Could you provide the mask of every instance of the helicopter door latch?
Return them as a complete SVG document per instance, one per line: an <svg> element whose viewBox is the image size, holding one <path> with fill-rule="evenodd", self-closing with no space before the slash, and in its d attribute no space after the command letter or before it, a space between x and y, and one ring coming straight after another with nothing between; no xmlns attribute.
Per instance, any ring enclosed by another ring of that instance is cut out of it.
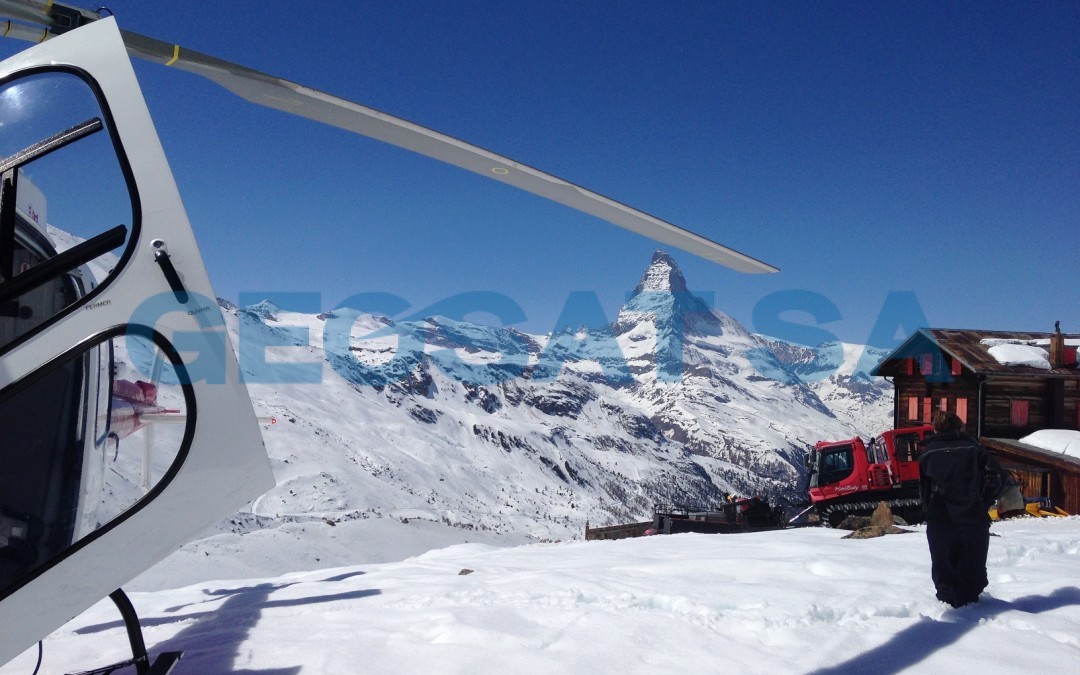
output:
<svg viewBox="0 0 1080 675"><path fill-rule="evenodd" d="M159 239L151 242L155 250L154 255L154 259L159 265L165 278L180 304L187 304L189 296L177 271L176 270L166 249L165 242Z"/></svg>

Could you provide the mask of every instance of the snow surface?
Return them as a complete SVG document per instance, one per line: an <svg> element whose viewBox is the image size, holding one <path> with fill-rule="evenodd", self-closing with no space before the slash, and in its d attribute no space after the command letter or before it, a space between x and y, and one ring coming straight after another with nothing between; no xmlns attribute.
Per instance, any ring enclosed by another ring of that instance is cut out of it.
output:
<svg viewBox="0 0 1080 675"><path fill-rule="evenodd" d="M981 339L981 344L988 348L988 353L1002 365L1027 366L1047 370L1051 369L1049 358L1049 339L1025 340L991 338ZM1068 338L1063 341L1067 346L1080 346L1080 340Z"/></svg>
<svg viewBox="0 0 1080 675"><path fill-rule="evenodd" d="M987 352L1002 365L1027 366L1050 371L1048 352L1039 346L1023 344L1005 343L990 346Z"/></svg>
<svg viewBox="0 0 1080 675"><path fill-rule="evenodd" d="M1080 458L1080 431L1056 429L1048 429L1034 432L1020 439L1021 442L1052 452L1057 452L1074 457Z"/></svg>
<svg viewBox="0 0 1080 675"><path fill-rule="evenodd" d="M453 546L394 563L359 565L256 580L206 582L173 590L132 594L152 653L180 649L187 653L175 673L601 673L991 673L1075 673L1080 659L1080 517L1023 519L994 524L988 560L990 587L979 604L954 610L934 599L924 532L864 540L844 540L842 531L817 528L734 535L674 535L608 542L580 542L497 548L476 544ZM104 600L45 639L43 672L69 672L126 658L127 644L116 610ZM36 646L0 669L3 674L32 672L37 655Z"/></svg>

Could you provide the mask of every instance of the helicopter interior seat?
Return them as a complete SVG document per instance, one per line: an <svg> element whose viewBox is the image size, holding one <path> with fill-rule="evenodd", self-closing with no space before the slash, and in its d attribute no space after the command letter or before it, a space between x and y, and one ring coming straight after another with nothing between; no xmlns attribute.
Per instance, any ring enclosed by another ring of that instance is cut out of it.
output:
<svg viewBox="0 0 1080 675"><path fill-rule="evenodd" d="M0 408L0 425L8 439L2 446L0 478L0 519L5 523L6 543L0 538L0 593L28 572L47 562L70 545L74 535L83 463L78 409L83 381L83 358L76 358L49 373L15 395Z"/></svg>

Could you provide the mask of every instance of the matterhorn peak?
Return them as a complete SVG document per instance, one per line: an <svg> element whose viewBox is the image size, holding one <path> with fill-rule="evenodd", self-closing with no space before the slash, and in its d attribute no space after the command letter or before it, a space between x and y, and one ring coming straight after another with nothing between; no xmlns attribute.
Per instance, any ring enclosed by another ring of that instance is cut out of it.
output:
<svg viewBox="0 0 1080 675"><path fill-rule="evenodd" d="M676 261L666 251L658 250L654 254L631 298L621 309L613 326L616 336L630 331L646 316L658 326L665 325L675 327L683 335L737 335L743 339L750 339L749 332L737 322L689 291L684 277Z"/></svg>
<svg viewBox="0 0 1080 675"><path fill-rule="evenodd" d="M634 295L647 291L685 292L687 288L685 280L676 262L669 254L662 250L657 250L654 254L635 290Z"/></svg>

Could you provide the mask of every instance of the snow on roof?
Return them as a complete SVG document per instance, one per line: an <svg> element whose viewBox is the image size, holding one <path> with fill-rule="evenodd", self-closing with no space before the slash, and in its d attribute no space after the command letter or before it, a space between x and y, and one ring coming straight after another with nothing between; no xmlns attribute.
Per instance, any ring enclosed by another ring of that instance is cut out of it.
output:
<svg viewBox="0 0 1080 675"><path fill-rule="evenodd" d="M1027 366L1047 370L1051 370L1048 351L1031 340L988 339L981 340L981 344L988 347L988 353L1002 365L1021 366Z"/></svg>
<svg viewBox="0 0 1080 675"><path fill-rule="evenodd" d="M1020 442L1040 448L1047 451L1065 454L1073 457L1080 458L1080 431L1056 429L1038 430L1020 439Z"/></svg>

